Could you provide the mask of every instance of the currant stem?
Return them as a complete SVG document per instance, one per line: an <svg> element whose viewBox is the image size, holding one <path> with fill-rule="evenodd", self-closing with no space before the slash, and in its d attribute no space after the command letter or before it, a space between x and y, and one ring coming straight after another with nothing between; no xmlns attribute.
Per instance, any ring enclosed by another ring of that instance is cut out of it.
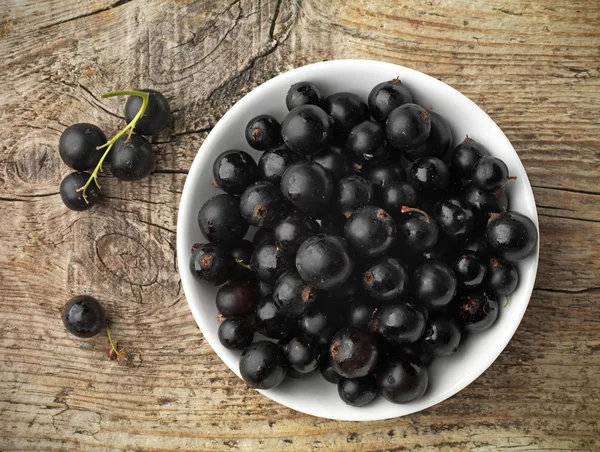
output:
<svg viewBox="0 0 600 452"><path fill-rule="evenodd" d="M126 354L122 351L118 351L116 346L113 341L112 338L108 324L106 327L107 334L109 341L110 345L112 349L115 353L117 357L122 357Z"/></svg>
<svg viewBox="0 0 600 452"><path fill-rule="evenodd" d="M406 206L402 206L401 211L402 213L415 212L419 213L423 215L424 215L425 222L429 223L430 222L430 218L428 214L424 211L420 209Z"/></svg>
<svg viewBox="0 0 600 452"><path fill-rule="evenodd" d="M254 272L250 265L243 263L244 262L240 259L236 259L235 262L239 265L253 272Z"/></svg>
<svg viewBox="0 0 600 452"><path fill-rule="evenodd" d="M149 98L149 94L145 92L132 90L128 90L126 91L116 91L103 94L101 97L104 98L127 95L132 96L138 96L142 98L142 106L134 118L110 140L102 146L97 147L98 150L106 148L106 150L100 159L85 185L76 190L78 192L82 192L83 198L87 205L88 202L86 194L86 190L93 181L99 189L101 187L98 182L98 173L103 171L102 166L108 154L116 141L129 131L127 141L130 141L133 130L138 121L144 114L148 104Z"/></svg>

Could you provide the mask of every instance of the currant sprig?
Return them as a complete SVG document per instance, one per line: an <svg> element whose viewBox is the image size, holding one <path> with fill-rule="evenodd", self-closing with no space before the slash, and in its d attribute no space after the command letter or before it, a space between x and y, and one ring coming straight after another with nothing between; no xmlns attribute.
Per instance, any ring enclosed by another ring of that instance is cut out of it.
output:
<svg viewBox="0 0 600 452"><path fill-rule="evenodd" d="M86 190L93 181L98 188L102 188L98 182L98 173L103 171L103 164L108 154L117 140L127 132L128 136L126 142L130 141L132 133L138 121L144 114L148 104L149 98L149 93L135 90L127 90L123 91L115 91L106 93L101 96L103 98L107 98L119 96L138 96L142 98L142 104L140 109L134 118L111 139L101 146L96 147L99 150L106 148L104 153L86 183L75 191L82 192L82 196L87 205L89 203L86 194Z"/></svg>

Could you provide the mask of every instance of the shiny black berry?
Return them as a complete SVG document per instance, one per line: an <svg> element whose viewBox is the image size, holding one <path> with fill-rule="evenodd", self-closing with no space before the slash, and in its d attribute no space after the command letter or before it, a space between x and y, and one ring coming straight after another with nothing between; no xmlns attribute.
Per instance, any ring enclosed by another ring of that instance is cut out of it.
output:
<svg viewBox="0 0 600 452"><path fill-rule="evenodd" d="M256 232L253 237L252 242L255 247L257 246L265 240L268 239L274 239L274 234L273 229L268 228L264 227L260 227Z"/></svg>
<svg viewBox="0 0 600 452"><path fill-rule="evenodd" d="M291 255L295 255L301 244L308 238L320 232L320 227L318 223L310 217L295 213L293 213L280 221L275 227L273 231L275 240L280 248L285 252Z"/></svg>
<svg viewBox="0 0 600 452"><path fill-rule="evenodd" d="M259 294L261 298L262 298L273 295L274 285L266 282L259 279L259 280L256 281L256 287Z"/></svg>
<svg viewBox="0 0 600 452"><path fill-rule="evenodd" d="M373 375L367 375L363 377L350 379L346 378L341 379L338 384L338 393L341 399L348 405L356 407L362 407L374 400L378 392L378 388L376 380Z"/></svg>
<svg viewBox="0 0 600 452"><path fill-rule="evenodd" d="M392 248L396 234L396 226L394 221L390 215L382 209L374 206L364 206L354 211L346 223L344 230L344 236L353 251L362 256L372 258L380 256L386 253Z"/></svg>
<svg viewBox="0 0 600 452"><path fill-rule="evenodd" d="M515 177L509 177L509 173L508 168L504 162L496 157L484 156L477 161L473 167L472 170L471 178L474 185L483 190L490 192L495 192L501 189L505 186L509 179L515 179Z"/></svg>
<svg viewBox="0 0 600 452"><path fill-rule="evenodd" d="M465 251L457 256L452 264L452 265L459 287L470 289L476 288L482 285L485 279L487 271L486 259L471 251Z"/></svg>
<svg viewBox="0 0 600 452"><path fill-rule="evenodd" d="M206 282L215 285L219 285L224 283L230 278L233 273L233 266L235 263L227 249L221 245L209 243L201 245L192 252L190 259L190 271L196 280Z"/></svg>
<svg viewBox="0 0 600 452"><path fill-rule="evenodd" d="M369 111L365 102L357 94L346 92L342 92L329 95L324 102L324 109L333 121L332 127L335 140L344 143L348 134L353 127L369 118Z"/></svg>
<svg viewBox="0 0 600 452"><path fill-rule="evenodd" d="M346 140L346 148L348 153L358 162L378 162L386 159L389 155L389 150L387 145L384 127L378 122L371 120L367 120L358 124L351 129Z"/></svg>
<svg viewBox="0 0 600 452"><path fill-rule="evenodd" d="M293 269L282 274L277 280L275 284L272 296L274 300L285 312L297 317L303 315L309 308L312 304L324 298L324 293L312 287L302 280L298 273Z"/></svg>
<svg viewBox="0 0 600 452"><path fill-rule="evenodd" d="M326 304L328 303L317 303L310 306L306 313L300 319L298 323L302 332L315 340L321 345L325 345L329 344L332 338L341 326L341 319L340 314Z"/></svg>
<svg viewBox="0 0 600 452"><path fill-rule="evenodd" d="M318 367L321 353L319 344L312 339L304 335L292 339L283 346L283 350L287 360L288 367L293 370L299 373L304 374L314 371Z"/></svg>
<svg viewBox="0 0 600 452"><path fill-rule="evenodd" d="M269 115L260 115L251 119L246 126L245 135L247 143L254 149L261 151L273 149L282 143L281 132L281 127L278 121L273 117Z"/></svg>
<svg viewBox="0 0 600 452"><path fill-rule="evenodd" d="M487 192L478 188L474 184L470 183L463 188L462 195L463 200L470 206L474 215L475 227L479 230L488 222L491 213L498 213L506 211L508 207L508 197L503 189L495 193Z"/></svg>
<svg viewBox="0 0 600 452"><path fill-rule="evenodd" d="M330 118L326 112L318 106L306 104L295 108L287 114L281 126L281 130L283 139L288 147L293 151L302 155L310 155L315 153L329 141L331 132L331 122Z"/></svg>
<svg viewBox="0 0 600 452"><path fill-rule="evenodd" d="M396 108L391 111L386 121L386 134L389 144L401 150L411 149L420 146L429 138L431 127L430 113L417 104L409 103Z"/></svg>
<svg viewBox="0 0 600 452"><path fill-rule="evenodd" d="M327 349L326 348L324 356L320 359L319 370L323 378L328 382L334 384L338 384L338 383L342 377L336 372L331 362Z"/></svg>
<svg viewBox="0 0 600 452"><path fill-rule="evenodd" d="M487 329L493 325L498 317L499 307L496 299L486 292L474 292L463 296L454 301L450 306L449 310L453 313L455 317L464 328L470 331L482 331Z"/></svg>
<svg viewBox="0 0 600 452"><path fill-rule="evenodd" d="M243 193L240 198L240 210L242 216L248 224L261 227L263 226L271 228L277 224L285 214L287 210L284 200L278 187L266 181L259 181L249 186Z"/></svg>
<svg viewBox="0 0 600 452"><path fill-rule="evenodd" d="M316 162L330 172L334 180L338 180L352 174L352 166L350 161L347 156L339 146L331 145L313 155L312 161Z"/></svg>
<svg viewBox="0 0 600 452"><path fill-rule="evenodd" d="M309 215L314 215L326 210L334 194L335 186L332 176L327 170L317 163L310 161L301 161L290 166L285 172L282 177L280 187L284 198L290 201L295 208Z"/></svg>
<svg viewBox="0 0 600 452"><path fill-rule="evenodd" d="M296 268L302 279L315 288L326 290L343 284L350 276L354 267L354 263L348 253L348 247L346 241L340 237L321 233L304 241L298 250L295 261Z"/></svg>
<svg viewBox="0 0 600 452"><path fill-rule="evenodd" d="M90 176L87 172L75 172L66 176L61 182L59 191L62 201L69 209L77 211L83 211L92 207L99 200L101 195L100 190L93 181L86 189L86 195L87 201L84 199L82 191L77 191L86 184Z"/></svg>
<svg viewBox="0 0 600 452"><path fill-rule="evenodd" d="M391 402L399 404L408 403L421 398L427 389L428 385L428 374L426 366L416 359L409 356L400 356L386 359L379 367L376 375L379 388L381 393L384 398Z"/></svg>
<svg viewBox="0 0 600 452"><path fill-rule="evenodd" d="M312 83L304 81L292 85L288 91L285 99L287 108L290 111L297 107L308 104L320 106L323 99L320 90Z"/></svg>
<svg viewBox="0 0 600 452"><path fill-rule="evenodd" d="M525 216L514 212L504 212L492 217L486 226L485 235L488 246L492 254L513 261L521 260L527 257L535 250L537 242L538 234L536 227L532 220Z"/></svg>
<svg viewBox="0 0 600 452"><path fill-rule="evenodd" d="M228 194L221 194L213 197L204 203L198 214L198 223L201 231L205 237L213 243L224 244L234 244L242 240L247 232L249 227L242 217L240 211L238 198Z"/></svg>
<svg viewBox="0 0 600 452"><path fill-rule="evenodd" d="M371 373L375 368L379 359L379 350L376 338L373 334L368 331L352 327L347 327L337 332L332 339L329 349L332 364L337 373L346 378L357 378L365 376Z"/></svg>
<svg viewBox="0 0 600 452"><path fill-rule="evenodd" d="M289 336L294 336L298 331L298 327L297 318L287 313L278 303L273 300L272 296L268 296L261 299L258 303L255 309L254 320L254 324L258 332L270 338L279 339Z"/></svg>
<svg viewBox="0 0 600 452"><path fill-rule="evenodd" d="M346 221L346 217L336 210L333 209L327 212L320 213L318 217L318 222L321 228L321 232L326 234L333 235L343 235L343 232Z"/></svg>
<svg viewBox="0 0 600 452"><path fill-rule="evenodd" d="M517 287L519 280L519 275L516 266L512 263L504 259L498 258L493 258L488 261L487 270L486 287L492 292L498 295L510 295Z"/></svg>
<svg viewBox="0 0 600 452"><path fill-rule="evenodd" d="M407 173L407 178L409 183L414 186L417 190L425 192L439 192L444 190L450 185L450 174L448 168L439 158L433 157L424 157L414 161Z"/></svg>
<svg viewBox="0 0 600 452"><path fill-rule="evenodd" d="M303 158L296 153L292 152L287 146L283 145L271 150L263 153L260 158L258 164L258 171L260 179L276 185L279 185L282 175L289 166Z"/></svg>
<svg viewBox="0 0 600 452"><path fill-rule="evenodd" d="M377 84L371 91L368 97L368 105L371 116L377 121L381 122L385 122L392 110L402 105L413 102L412 96L408 90L401 82L398 78L388 81Z"/></svg>
<svg viewBox="0 0 600 452"><path fill-rule="evenodd" d="M130 139L125 136L120 137L114 144L107 158L112 174L119 179L129 181L136 181L145 178L154 170L156 158L149 142L145 138L140 135L132 134Z"/></svg>
<svg viewBox="0 0 600 452"><path fill-rule="evenodd" d="M401 182L406 180L406 174L402 166L399 162L392 160L386 160L368 166L366 170L363 173L363 177L369 181L375 188L381 191L384 187L396 182Z"/></svg>
<svg viewBox="0 0 600 452"><path fill-rule="evenodd" d="M251 257L254 251L254 247L253 243L247 240L241 240L241 241L230 247L230 253L235 263L232 279L239 280L253 280L255 277L253 272L247 267L250 265Z"/></svg>
<svg viewBox="0 0 600 452"><path fill-rule="evenodd" d="M106 316L103 306L95 298L85 295L80 295L70 299L63 308L62 313L62 320L65 327L68 332L78 337L87 338L97 335L106 326Z"/></svg>
<svg viewBox="0 0 600 452"><path fill-rule="evenodd" d="M252 313L258 301L259 297L254 283L249 281L229 281L218 290L216 297L216 306L218 311L225 317L239 316L240 317L246 317Z"/></svg>
<svg viewBox="0 0 600 452"><path fill-rule="evenodd" d="M459 327L455 320L447 314L440 312L432 312L429 316L423 337L422 336L421 344L424 350L430 353L434 356L439 357L448 356L456 352L461 340L461 332Z"/></svg>
<svg viewBox="0 0 600 452"><path fill-rule="evenodd" d="M436 204L433 211L433 215L442 233L448 238L459 241L466 239L474 227L474 216L471 206L459 198L449 198Z"/></svg>
<svg viewBox="0 0 600 452"><path fill-rule="evenodd" d="M244 381L252 388L265 389L269 389L277 386L284 381L287 371L287 367L284 353L279 345L269 341L264 340L255 342L245 349L240 358L240 373Z"/></svg>
<svg viewBox="0 0 600 452"><path fill-rule="evenodd" d="M242 350L249 346L252 342L254 334L254 331L249 321L240 317L230 317L223 320L218 329L218 337L220 342L225 348L233 350Z"/></svg>
<svg viewBox="0 0 600 452"><path fill-rule="evenodd" d="M367 298L361 298L360 300L356 300L350 304L345 313L345 320L347 325L350 326L362 329L369 330L373 324L376 314L378 310L379 304L366 299Z"/></svg>
<svg viewBox="0 0 600 452"><path fill-rule="evenodd" d="M78 123L70 126L65 129L61 135L59 141L59 153L62 160L66 165L75 170L82 171L94 169L105 151L96 149L106 143L106 137L100 128L92 124L84 123Z"/></svg>
<svg viewBox="0 0 600 452"><path fill-rule="evenodd" d="M252 256L250 265L259 279L272 284L276 282L279 277L286 271L293 268L293 259L282 251L282 249L278 247L273 239L266 239L256 247Z"/></svg>
<svg viewBox="0 0 600 452"><path fill-rule="evenodd" d="M489 151L481 144L467 137L465 140L453 149L450 159L453 171L457 173L461 178L470 179L472 174L472 170L477 161L485 155L489 155Z"/></svg>
<svg viewBox="0 0 600 452"><path fill-rule="evenodd" d="M431 130L428 139L421 145L412 149L406 149L403 153L404 157L411 161L415 160L422 157L436 157L442 160L450 150L452 146L452 132L448 124L442 116L434 112L430 112Z"/></svg>
<svg viewBox="0 0 600 452"><path fill-rule="evenodd" d="M371 204L374 199L375 195L373 186L365 179L357 175L352 175L342 179L338 183L335 201L338 211L348 218L357 208Z"/></svg>
<svg viewBox="0 0 600 452"><path fill-rule="evenodd" d="M416 251L423 251L432 248L437 243L439 235L439 229L435 220L430 217L427 213L422 210L413 207L403 206L401 210L402 215L398 217L397 226L398 236L400 243L405 245Z"/></svg>
<svg viewBox="0 0 600 452"><path fill-rule="evenodd" d="M487 257L489 253L488 252L487 242L483 236L477 235L468 239L463 248L468 251L472 251L482 257Z"/></svg>
<svg viewBox="0 0 600 452"><path fill-rule="evenodd" d="M453 298L455 294L457 286L457 282L455 274L450 266L442 262L434 260L427 260L416 268L412 277L412 292L415 298L425 306L431 309L441 308L447 305Z"/></svg>
<svg viewBox="0 0 600 452"><path fill-rule="evenodd" d="M384 304L377 312L375 324L379 333L388 341L395 344L409 343L416 342L424 333L427 319L425 311L408 302L395 301L397 302Z"/></svg>
<svg viewBox="0 0 600 452"><path fill-rule="evenodd" d="M134 128L136 134L151 136L156 135L166 127L168 123L170 114L170 109L168 101L160 92L150 89L140 89L140 91L149 93L148 103L143 115L137 122ZM126 122L130 123L138 113L144 100L138 96L130 96L126 102L124 114Z"/></svg>
<svg viewBox="0 0 600 452"><path fill-rule="evenodd" d="M377 300L391 300L400 296L404 293L408 285L408 272L400 260L390 256L384 256L377 259L368 265L363 273L361 278L363 287L371 297Z"/></svg>
<svg viewBox="0 0 600 452"><path fill-rule="evenodd" d="M218 188L232 195L240 195L251 184L257 181L258 177L258 169L255 161L249 154L243 151L235 150L230 150L219 155L215 160L213 164L213 184Z"/></svg>
<svg viewBox="0 0 600 452"><path fill-rule="evenodd" d="M417 190L407 182L401 182L399 181L390 183L382 188L382 207L397 221L401 216L401 211L403 206L418 206L419 198Z"/></svg>

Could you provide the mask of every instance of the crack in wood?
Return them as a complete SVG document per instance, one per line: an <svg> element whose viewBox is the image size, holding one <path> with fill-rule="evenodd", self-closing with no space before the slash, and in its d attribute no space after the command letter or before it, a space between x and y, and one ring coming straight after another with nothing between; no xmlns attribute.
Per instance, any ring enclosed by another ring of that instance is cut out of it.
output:
<svg viewBox="0 0 600 452"><path fill-rule="evenodd" d="M277 19L279 15L281 3L282 3L282 0L277 0L274 11L273 18L272 18L269 30L269 40L273 40L274 36L274 32L276 24Z"/></svg>
<svg viewBox="0 0 600 452"><path fill-rule="evenodd" d="M126 4L131 2L134 0L120 0L115 3L104 8L70 18L62 20L52 24L40 27L39 29L40 31L44 30L67 23L89 17L99 14Z"/></svg>

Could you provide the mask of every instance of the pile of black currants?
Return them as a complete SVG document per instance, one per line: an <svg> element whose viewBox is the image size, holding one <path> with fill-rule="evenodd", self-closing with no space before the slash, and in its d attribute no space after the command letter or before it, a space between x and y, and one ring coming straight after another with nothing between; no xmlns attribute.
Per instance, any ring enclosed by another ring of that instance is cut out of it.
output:
<svg viewBox="0 0 600 452"><path fill-rule="evenodd" d="M357 95L345 91L324 98L316 85L305 81L292 86L285 99L289 112L281 124L268 114L255 117L248 123L244 134L251 148L263 152L257 164L248 152L230 149L217 157L213 166L214 186L225 192L208 200L199 210L198 225L208 242L194 245L190 259L190 271L197 280L222 286L215 297L221 323L217 334L224 347L241 351L240 373L250 387L266 389L279 385L286 376L300 378L318 369L327 381L337 384L340 397L348 405L363 406L380 394L393 403L407 403L422 397L428 386L428 367L434 358L452 355L469 333L491 328L499 314L499 300L515 291L519 277L515 262L529 256L537 245L537 228L529 218L509 211L505 185L511 179L507 166L476 141L468 138L453 149L451 129L441 116L416 104L407 88L397 79L374 86L366 103ZM258 227L252 242L244 239L251 225ZM255 332L274 339L253 342Z"/></svg>
<svg viewBox="0 0 600 452"><path fill-rule="evenodd" d="M87 123L80 123L69 126L61 135L59 142L59 153L64 163L76 171L63 178L60 187L60 194L64 204L70 209L78 211L86 210L94 205L101 196L98 176L106 159L113 175L123 181L135 181L147 177L154 169L156 159L150 143L143 135L150 136L157 135L168 123L170 112L168 101L159 91L147 89L137 91L117 91L104 94L103 98L125 95L130 96L125 105L125 119L128 124L108 142L100 127ZM93 170L91 174L86 171Z"/></svg>

